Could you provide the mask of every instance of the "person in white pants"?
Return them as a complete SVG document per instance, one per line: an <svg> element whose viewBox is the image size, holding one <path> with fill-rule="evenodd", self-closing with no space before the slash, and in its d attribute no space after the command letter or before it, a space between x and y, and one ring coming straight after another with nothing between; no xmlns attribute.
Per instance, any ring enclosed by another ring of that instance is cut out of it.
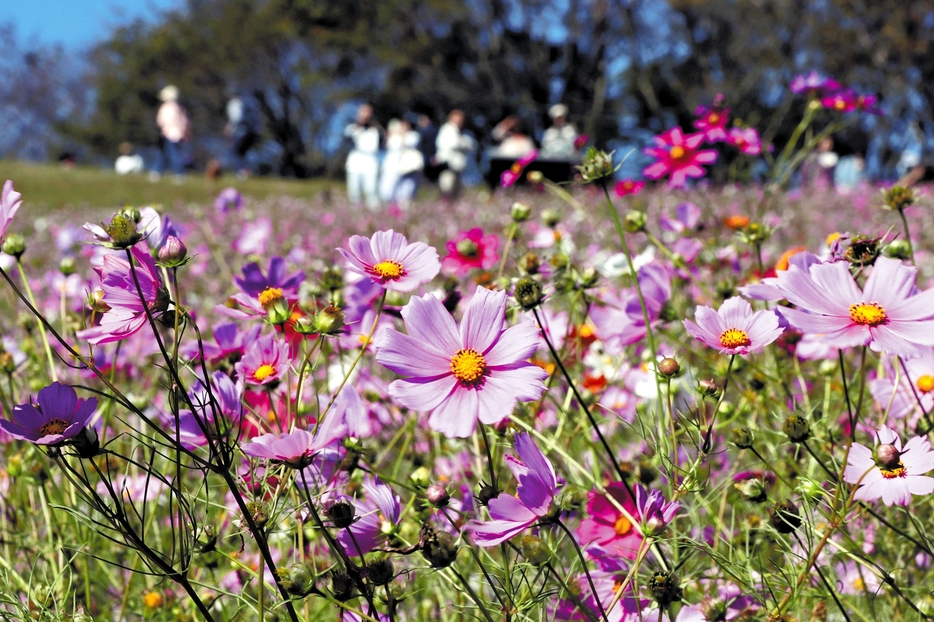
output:
<svg viewBox="0 0 934 622"><path fill-rule="evenodd" d="M349 154L346 162L347 188L348 197L352 203L359 204L363 197L368 209L375 210L379 207L378 184L379 165L378 158L381 134L380 129L373 119L373 108L368 104L362 104L358 110L355 123L347 126L345 134L353 143L353 147Z"/></svg>
<svg viewBox="0 0 934 622"><path fill-rule="evenodd" d="M476 142L470 137L461 133L465 118L464 113L460 110L455 109L449 113L447 122L440 128L436 142L437 151L435 160L448 166L439 176L439 187L443 196L450 199L455 198L459 192L461 175L467 164L467 154L476 148Z"/></svg>

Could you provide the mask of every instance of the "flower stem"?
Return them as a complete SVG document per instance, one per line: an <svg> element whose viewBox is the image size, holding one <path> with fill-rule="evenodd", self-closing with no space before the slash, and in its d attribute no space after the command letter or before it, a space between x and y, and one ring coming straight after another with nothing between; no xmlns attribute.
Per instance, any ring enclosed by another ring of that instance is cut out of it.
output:
<svg viewBox="0 0 934 622"><path fill-rule="evenodd" d="M48 359L50 377L53 382L57 382L57 374L55 368L55 363L50 344L45 329L44 322L39 321L38 326L41 339L43 343L44 350ZM17 257L17 266L24 289L32 306L36 307L35 299L28 282L21 259Z"/></svg>

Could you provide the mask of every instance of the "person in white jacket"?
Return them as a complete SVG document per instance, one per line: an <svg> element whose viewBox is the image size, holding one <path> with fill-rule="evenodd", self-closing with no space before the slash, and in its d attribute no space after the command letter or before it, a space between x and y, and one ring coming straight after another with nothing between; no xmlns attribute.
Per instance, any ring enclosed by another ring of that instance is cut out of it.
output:
<svg viewBox="0 0 934 622"><path fill-rule="evenodd" d="M379 207L378 184L379 165L378 158L381 136L379 127L373 118L373 108L368 104L362 104L358 110L355 123L348 125L344 133L352 141L353 145L346 162L347 192L351 202L359 204L362 196L368 209L375 210Z"/></svg>
<svg viewBox="0 0 934 622"><path fill-rule="evenodd" d="M470 137L461 133L465 118L464 113L460 110L455 109L449 113L447 122L440 128L436 141L437 152L436 160L447 167L439 176L439 187L443 197L452 198L456 197L460 190L461 176L468 162L468 154L476 149L476 142Z"/></svg>

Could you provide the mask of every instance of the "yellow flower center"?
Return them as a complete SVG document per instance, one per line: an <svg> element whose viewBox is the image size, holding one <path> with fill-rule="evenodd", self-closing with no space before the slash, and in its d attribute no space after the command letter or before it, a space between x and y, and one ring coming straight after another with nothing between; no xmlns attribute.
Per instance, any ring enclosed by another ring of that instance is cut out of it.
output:
<svg viewBox="0 0 934 622"><path fill-rule="evenodd" d="M267 310L276 302L283 299L283 291L279 288L268 287L261 292L258 297L258 301L263 308Z"/></svg>
<svg viewBox="0 0 934 622"><path fill-rule="evenodd" d="M874 301L870 303L860 303L851 305L849 310L851 319L858 324L874 327L883 324L887 321L887 316L883 307Z"/></svg>
<svg viewBox="0 0 934 622"><path fill-rule="evenodd" d="M710 113L707 120L709 124L717 124L720 120L720 116L716 113Z"/></svg>
<svg viewBox="0 0 934 622"><path fill-rule="evenodd" d="M40 433L44 436L54 434L62 434L69 426L69 422L59 418L55 418L42 425L40 428Z"/></svg>
<svg viewBox="0 0 934 622"><path fill-rule="evenodd" d="M372 272L384 280L395 280L406 274L404 267L397 261L387 259L376 264L372 268Z"/></svg>
<svg viewBox="0 0 934 622"><path fill-rule="evenodd" d="M853 580L851 584L854 589L858 591L863 591L865 588L865 584L862 578L858 577Z"/></svg>
<svg viewBox="0 0 934 622"><path fill-rule="evenodd" d="M917 379L916 385L917 389L923 393L927 393L934 390L934 376L928 375L926 374Z"/></svg>
<svg viewBox="0 0 934 622"><path fill-rule="evenodd" d="M720 340L722 347L727 348L733 348L749 346L751 342L746 332L740 329L734 328L729 328L721 333Z"/></svg>
<svg viewBox="0 0 934 622"><path fill-rule="evenodd" d="M846 102L842 99L837 99L834 104L834 108L837 110L844 110L846 107Z"/></svg>
<svg viewBox="0 0 934 622"><path fill-rule="evenodd" d="M620 515L617 519L614 524L614 530L617 535L621 537L626 535L632 531L632 524L629 520L625 515Z"/></svg>
<svg viewBox="0 0 934 622"><path fill-rule="evenodd" d="M676 145L671 148L669 154L672 159L678 160L684 157L686 153L684 148Z"/></svg>
<svg viewBox="0 0 934 622"><path fill-rule="evenodd" d="M266 379L274 374L276 370L272 365L268 364L263 364L256 369L253 374L254 379L259 382L262 382Z"/></svg>
<svg viewBox="0 0 934 622"><path fill-rule="evenodd" d="M486 365L485 360L481 354L473 349L470 348L458 350L450 361L450 368L455 378L462 383L470 385L477 384L482 378L486 370Z"/></svg>
<svg viewBox="0 0 934 622"><path fill-rule="evenodd" d="M161 607L164 602L164 598L161 593L154 591L150 591L143 596L143 602L146 607L152 609L156 608Z"/></svg>
<svg viewBox="0 0 934 622"><path fill-rule="evenodd" d="M833 244L833 242L834 242L840 238L842 234L838 232L834 232L834 233L829 234L826 239L826 244L829 246Z"/></svg>
<svg viewBox="0 0 934 622"><path fill-rule="evenodd" d="M880 472L885 479L889 479L900 478L905 477L906 473L906 469L901 461L899 461L898 465L892 469L880 468Z"/></svg>

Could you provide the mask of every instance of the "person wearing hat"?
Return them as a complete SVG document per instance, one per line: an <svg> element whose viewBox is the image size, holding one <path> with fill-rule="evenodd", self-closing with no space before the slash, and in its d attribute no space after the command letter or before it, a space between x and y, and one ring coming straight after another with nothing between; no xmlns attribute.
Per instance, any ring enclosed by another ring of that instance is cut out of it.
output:
<svg viewBox="0 0 934 622"><path fill-rule="evenodd" d="M549 115L552 119L553 125L545 131L542 141L542 147L540 156L544 158L565 159L571 160L577 158L577 149L574 144L578 136L577 129L571 124L567 123L568 107L559 103L549 108Z"/></svg>
<svg viewBox="0 0 934 622"><path fill-rule="evenodd" d="M163 102L158 111L156 120L162 137L164 141L164 157L167 169L170 169L180 180L184 167L182 145L190 136L190 125L188 116L184 108L178 102L179 92L176 86L168 85L159 92L159 99Z"/></svg>

